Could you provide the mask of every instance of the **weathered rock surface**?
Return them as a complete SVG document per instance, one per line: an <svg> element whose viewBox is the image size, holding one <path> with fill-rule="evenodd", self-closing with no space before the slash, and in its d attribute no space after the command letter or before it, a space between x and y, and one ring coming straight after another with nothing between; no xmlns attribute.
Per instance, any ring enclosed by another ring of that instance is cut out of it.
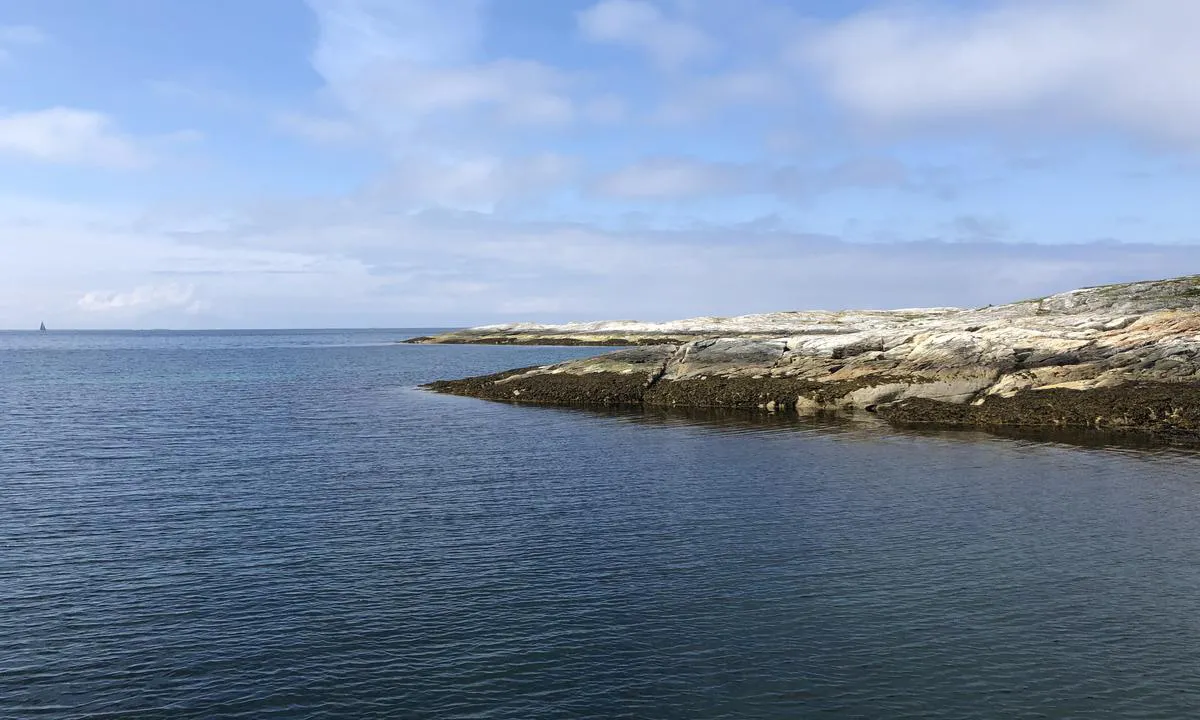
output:
<svg viewBox="0 0 1200 720"><path fill-rule="evenodd" d="M836 312L791 312L728 318L702 318L666 323L606 323L494 326L455 333L436 342L489 342L499 337L527 344L609 344L621 341L644 346L587 359L479 378L430 384L437 391L522 402L610 405L634 404L703 407L740 407L805 413L871 411L896 422L956 425L1050 425L1140 429L1200 438L1200 275L1178 279L1087 288L1045 298L971 310L948 308Z"/></svg>

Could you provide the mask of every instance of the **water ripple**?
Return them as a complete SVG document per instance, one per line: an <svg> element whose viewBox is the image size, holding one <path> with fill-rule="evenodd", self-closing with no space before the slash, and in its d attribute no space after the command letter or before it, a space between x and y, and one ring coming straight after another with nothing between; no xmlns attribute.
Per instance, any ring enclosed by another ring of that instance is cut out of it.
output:
<svg viewBox="0 0 1200 720"><path fill-rule="evenodd" d="M1099 450L974 435L895 434L854 426L805 426L778 419L598 413L513 407L413 391L423 381L580 356L590 349L397 347L381 334L297 335L0 336L0 718L792 718L1192 717L1200 710L1200 460L1189 454Z"/></svg>

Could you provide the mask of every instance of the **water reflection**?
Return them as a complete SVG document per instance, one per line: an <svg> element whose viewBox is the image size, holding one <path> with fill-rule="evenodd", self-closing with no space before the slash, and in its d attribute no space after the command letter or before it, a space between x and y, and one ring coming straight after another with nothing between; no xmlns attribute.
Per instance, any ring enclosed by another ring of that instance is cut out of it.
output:
<svg viewBox="0 0 1200 720"><path fill-rule="evenodd" d="M1179 435L1163 435L1144 432L1071 428L1018 427L966 428L952 426L907 424L893 425L870 413L843 414L833 413L811 416L728 408L630 407L610 408L546 406L513 404L541 411L590 416L621 422L655 426L692 426L726 434L803 433L837 436L842 439L879 441L899 437L930 439L947 442L966 443L1005 441L1021 444L1058 445L1075 448L1144 454L1166 454L1184 457L1200 457L1200 439Z"/></svg>

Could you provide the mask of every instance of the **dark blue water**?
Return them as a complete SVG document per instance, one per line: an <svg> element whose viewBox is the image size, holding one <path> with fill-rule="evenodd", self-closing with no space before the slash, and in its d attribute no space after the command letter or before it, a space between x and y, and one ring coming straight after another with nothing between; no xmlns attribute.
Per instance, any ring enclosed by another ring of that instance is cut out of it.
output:
<svg viewBox="0 0 1200 720"><path fill-rule="evenodd" d="M585 355L589 349L404 346L398 332L235 334L0 334L0 716L7 718L1007 718L1196 717L1200 712L1200 459L1186 454L1089 449L976 435L905 435L856 426L819 427L747 418L624 414L510 406L422 393L417 383Z"/></svg>

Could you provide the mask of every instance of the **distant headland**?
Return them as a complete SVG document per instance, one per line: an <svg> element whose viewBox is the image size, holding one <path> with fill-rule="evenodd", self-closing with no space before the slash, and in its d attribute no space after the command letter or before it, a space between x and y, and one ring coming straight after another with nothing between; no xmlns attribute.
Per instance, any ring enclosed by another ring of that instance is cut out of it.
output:
<svg viewBox="0 0 1200 720"><path fill-rule="evenodd" d="M493 325L410 340L419 343L482 343L536 345L629 345L638 346L586 359L471 378L434 382L424 387L440 392L496 400L563 405L717 407L806 414L870 412L896 424L968 427L1053 427L1143 431L1185 442L1200 441L1200 275L1171 279L1085 288L1046 297L978 309L937 308L888 310L783 312L728 318L707 317L661 323L617 322Z"/></svg>

